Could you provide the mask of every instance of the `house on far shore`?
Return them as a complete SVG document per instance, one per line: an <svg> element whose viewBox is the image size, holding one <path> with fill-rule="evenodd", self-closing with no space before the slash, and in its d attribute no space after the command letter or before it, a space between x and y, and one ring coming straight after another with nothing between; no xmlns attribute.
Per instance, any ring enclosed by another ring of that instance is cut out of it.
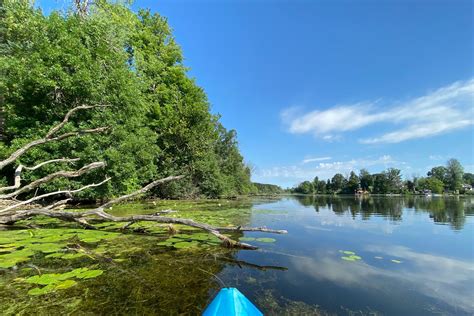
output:
<svg viewBox="0 0 474 316"><path fill-rule="evenodd" d="M463 190L468 191L472 191L473 189L472 185L468 184L463 184L462 187Z"/></svg>
<svg viewBox="0 0 474 316"><path fill-rule="evenodd" d="M369 194L369 191L361 189L359 189L355 191L355 194L358 195Z"/></svg>

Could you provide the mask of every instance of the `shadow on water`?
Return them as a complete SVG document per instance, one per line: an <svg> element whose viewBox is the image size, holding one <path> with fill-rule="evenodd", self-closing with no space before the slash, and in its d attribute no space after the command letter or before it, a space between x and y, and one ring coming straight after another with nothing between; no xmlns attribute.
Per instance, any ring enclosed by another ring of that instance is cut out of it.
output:
<svg viewBox="0 0 474 316"><path fill-rule="evenodd" d="M401 196L392 197L352 196L295 196L295 199L303 206L313 206L316 212L320 212L320 208L329 209L339 215L350 214L354 217L359 216L364 220L368 220L373 216L381 216L393 221L402 221L404 210L411 210L418 212L427 213L434 222L440 224L448 224L455 230L461 230L465 224L466 216L474 215L474 204L472 198L448 197L436 197L414 196L405 197Z"/></svg>

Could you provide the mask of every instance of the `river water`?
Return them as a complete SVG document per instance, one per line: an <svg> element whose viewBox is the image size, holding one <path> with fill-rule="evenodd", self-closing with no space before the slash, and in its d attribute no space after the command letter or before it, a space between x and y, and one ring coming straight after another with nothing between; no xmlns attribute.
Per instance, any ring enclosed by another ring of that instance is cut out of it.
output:
<svg viewBox="0 0 474 316"><path fill-rule="evenodd" d="M256 232L231 235L258 246L259 250L233 250L220 247L200 232L177 226L178 234L171 238L166 229L151 223L138 223L129 228L135 230L135 234L122 234L117 225L102 227L112 233L88 232L73 226L40 218L35 222L19 223L15 230L0 231L0 286L0 314L141 315L199 315L222 286L237 287L267 315L473 315L474 308L474 197L336 197L283 196L239 201L157 201L114 206L112 212L118 215L148 214L165 209L176 209L172 216L192 217L196 220L220 226L227 225L260 226L288 230L288 234L280 235ZM38 275L49 275L38 284Z"/></svg>
<svg viewBox="0 0 474 316"><path fill-rule="evenodd" d="M320 306L323 311L340 314L427 315L437 314L472 315L474 311L474 208L472 199L425 197L406 198L394 197L361 198L349 197L286 197L273 201L255 203L250 224L256 226L265 225L289 230L289 235L276 236L277 242L265 246L258 252L242 251L237 255L239 259L264 265L275 265L287 267L287 271L272 272L272 277L267 277L268 272L251 270L245 272L257 280L270 279L265 283L252 286L238 282L246 274L234 266L225 268L220 277L234 285L237 283L246 293L261 293L263 289L273 291L274 296ZM360 258L348 260L354 254ZM246 236L259 235L255 233Z"/></svg>

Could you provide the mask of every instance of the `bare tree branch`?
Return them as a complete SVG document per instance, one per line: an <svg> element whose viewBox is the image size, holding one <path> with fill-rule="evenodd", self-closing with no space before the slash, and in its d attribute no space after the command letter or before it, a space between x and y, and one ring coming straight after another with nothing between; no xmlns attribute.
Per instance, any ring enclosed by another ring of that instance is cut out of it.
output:
<svg viewBox="0 0 474 316"><path fill-rule="evenodd" d="M178 176L170 176L162 179L156 180L152 182L144 187L134 192L127 195L124 195L112 200L108 201L107 203L103 204L93 211L97 210L101 210L100 211L104 210L114 204L116 204L129 199L138 195L144 193L161 184L172 181L177 180L178 180L184 177L185 176L182 175Z"/></svg>
<svg viewBox="0 0 474 316"><path fill-rule="evenodd" d="M44 162L32 167L28 167L21 164L16 168L14 176L14 185L12 186L4 187L0 187L0 192L17 189L21 186L21 176L22 170L35 170L47 164L57 162L74 162L80 160L80 158L70 159L62 158L60 159L55 159L47 161ZM5 197L0 196L0 199L5 198ZM12 197L16 195L17 194L13 194Z"/></svg>
<svg viewBox="0 0 474 316"><path fill-rule="evenodd" d="M259 248L249 244L236 241L222 234L219 230L219 228L203 223L196 222L190 219L175 218L169 217L164 217L157 215L136 215L125 217L117 217L96 209L96 210L76 212L52 211L44 208L36 209L18 211L13 214L0 217L0 224L10 225L20 220L26 219L35 216L45 216L59 219L65 221L76 222L90 229L98 229L86 222L86 218L93 216L95 221L129 222L147 221L160 223L177 224L198 228L208 232L219 238L224 246L231 247L254 250ZM226 228L226 231L232 231L241 232L246 230L268 232L283 234L288 232L285 230L270 230L263 228Z"/></svg>
<svg viewBox="0 0 474 316"><path fill-rule="evenodd" d="M35 188L56 178L60 177L69 178L78 177L92 170L97 168L101 168L105 166L105 162L94 162L90 164L85 166L80 169L76 171L60 171L50 174L47 176L37 180L13 192L4 195L0 195L0 199L7 199L29 191Z"/></svg>
<svg viewBox="0 0 474 316"><path fill-rule="evenodd" d="M107 107L110 105L82 105L74 108L68 111L64 117L63 121L57 125L51 128L47 134L46 134L45 138L49 138L55 133L63 127L69 120L69 119L73 113L79 110L95 108L100 107Z"/></svg>
<svg viewBox="0 0 474 316"><path fill-rule="evenodd" d="M243 232L247 231L248 232L263 232L281 234L285 234L288 232L285 230L281 230L269 229L265 227L244 227L238 226L240 227L217 227L216 229L220 231Z"/></svg>
<svg viewBox="0 0 474 316"><path fill-rule="evenodd" d="M0 211L0 214L5 213L9 211L17 208L21 206L30 204L36 201L52 196L65 194L66 195L71 196L74 194L89 188L100 186L110 180L111 178L110 179L109 177L104 180L96 184L90 184L82 187L78 189L70 190L61 190L53 192L51 192L31 198L28 200L22 201L18 203L8 206Z"/></svg>
<svg viewBox="0 0 474 316"><path fill-rule="evenodd" d="M52 204L45 207L43 208L47 210L52 210L66 207L67 203L73 199L71 198L66 198L68 199L60 200Z"/></svg>
<svg viewBox="0 0 474 316"><path fill-rule="evenodd" d="M46 161L43 162L31 167L25 166L22 168L29 171L33 171L45 165L58 162L64 162L71 163L76 162L80 160L80 158L61 158L57 159L54 159Z"/></svg>
<svg viewBox="0 0 474 316"><path fill-rule="evenodd" d="M108 127L98 127L100 128L79 130L74 132L65 133L61 135L51 138L44 138L33 141L27 144L19 149L13 153L6 159L0 162L0 170L13 162L22 155L30 149L39 145L51 142L58 141L74 136L80 136L85 134L98 133L102 132L108 129Z"/></svg>
<svg viewBox="0 0 474 316"><path fill-rule="evenodd" d="M286 230L275 230L262 227L229 227L221 228L187 219L161 216L172 211L168 210L149 215L135 215L127 217L120 217L109 214L104 211L113 205L132 198L144 193L161 184L183 178L183 176L171 176L157 180L134 192L111 200L94 209L77 212L69 212L60 210L65 207L73 194L77 193L86 189L99 186L111 179L107 178L99 183L86 185L80 188L71 190L60 190L33 197L27 200L18 202L15 198L17 195L31 190L58 177L70 178L79 176L93 169L105 166L104 162L94 162L75 171L58 171L35 181L21 188L21 175L22 169L29 170L35 170L47 164L55 162L73 162L79 160L62 158L46 161L32 167L26 167L20 164L15 171L14 186L0 188L0 192L19 189L8 194L0 195L0 199L8 198L11 203L0 210L0 224L11 225L18 221L36 216L46 216L66 221L75 222L88 229L96 229L98 228L88 223L88 220L101 221L126 222L125 228L135 222L146 221L169 224L179 224L202 229L214 235L226 246L247 249L257 249L257 247L234 240L222 234L221 231L231 231L235 232L250 231L257 231L284 234ZM43 138L30 142L14 152L7 158L0 162L0 170L12 163L31 148L43 144L62 140L70 137L93 133L99 133L105 131L108 127L100 127L92 129L79 130L54 136L57 132L65 126L73 113L79 110L108 106L106 105L81 105L70 110L64 117L62 122L52 127ZM30 205L36 201L58 195L65 195L69 197L53 203L47 206L25 210L18 210L18 208ZM82 1L77 0L78 4Z"/></svg>
<svg viewBox="0 0 474 316"><path fill-rule="evenodd" d="M100 222L105 221L133 223L141 221L147 221L170 224L178 224L198 228L207 231L215 236L227 247L233 247L247 249L257 249L257 247L249 244L236 241L222 234L221 231L241 232L246 231L257 231L284 234L288 232L284 230L274 230L263 227L252 228L246 227L230 227L220 228L212 226L208 224L196 222L190 219L177 218L171 217L164 217L159 214L145 215L136 215L125 217L119 217L106 213L104 210L112 205L126 200L146 192L160 184L171 181L183 178L183 176L172 176L154 181L146 186L132 193L119 197L101 205L95 209L77 212L53 211L53 209L65 203L61 201L46 207L27 210L16 211L12 214L6 214L0 217L0 224L6 224L10 225L20 220L35 216L46 216L66 221L78 222L81 226L91 229L97 229L86 221L88 217ZM46 194L8 207L0 211L0 214L42 198L56 194L72 194L87 187L100 185L91 185L72 191L59 191ZM108 180L107 178L102 183Z"/></svg>
<svg viewBox="0 0 474 316"><path fill-rule="evenodd" d="M74 136L79 136L85 134L95 133L99 133L105 131L108 127L101 127L93 129L88 129L80 130L73 132L65 133L61 135L54 137L53 136L56 132L62 128L68 121L71 115L78 110L84 109L88 109L98 107L106 107L110 105L81 105L70 110L65 116L62 122L52 127L45 137L31 142L25 145L14 152L7 158L0 162L0 170L6 166L12 163L22 155L30 149L39 145L51 142L58 141Z"/></svg>
<svg viewBox="0 0 474 316"><path fill-rule="evenodd" d="M20 164L15 170L14 177L14 185L12 186L4 187L0 187L0 192L6 191L9 190L13 190L19 188L21 185L21 173L24 166Z"/></svg>

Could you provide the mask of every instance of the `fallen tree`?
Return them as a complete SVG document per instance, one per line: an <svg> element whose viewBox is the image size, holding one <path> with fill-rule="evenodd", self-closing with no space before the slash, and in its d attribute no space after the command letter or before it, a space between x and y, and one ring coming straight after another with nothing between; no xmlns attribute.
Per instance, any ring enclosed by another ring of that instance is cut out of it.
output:
<svg viewBox="0 0 474 316"><path fill-rule="evenodd" d="M47 164L58 163L76 163L79 158L60 158L42 162L32 167L23 166L20 162L15 170L13 185L0 188L0 192L11 191L13 192L0 194L0 199L7 202L0 205L4 205L0 212L0 225L12 225L19 221L38 216L44 216L70 222L77 223L86 229L100 229L92 224L99 222L125 222L125 228L136 222L145 221L170 224L178 224L201 229L210 233L219 238L224 246L247 249L258 249L254 246L234 240L223 234L222 232L235 232L254 231L283 234L286 230L275 230L262 227L216 227L189 219L163 216L166 212L160 212L150 215L136 215L125 217L120 217L107 213L107 209L116 204L138 196L159 185L172 181L176 181L184 177L180 175L168 177L154 181L138 190L132 193L115 198L95 208L78 211L69 211L63 210L75 194L84 190L97 187L109 181L108 177L101 182L85 185L76 189L65 189L32 196L25 200L18 201L17 197L57 178L67 178L78 177L95 169L107 167L105 163L100 161L88 164L75 171L57 171L23 186L21 174L24 170L31 171L36 170ZM58 141L71 137L94 133L101 133L107 131L108 127L101 127L92 129L78 130L57 135L76 111L97 108L107 107L107 105L81 105L70 110L65 116L62 122L52 127L44 137L28 143L15 151L8 157L0 162L0 170L15 162L32 148L46 143ZM54 201L44 204L45 199ZM67 197L62 199L57 197Z"/></svg>

